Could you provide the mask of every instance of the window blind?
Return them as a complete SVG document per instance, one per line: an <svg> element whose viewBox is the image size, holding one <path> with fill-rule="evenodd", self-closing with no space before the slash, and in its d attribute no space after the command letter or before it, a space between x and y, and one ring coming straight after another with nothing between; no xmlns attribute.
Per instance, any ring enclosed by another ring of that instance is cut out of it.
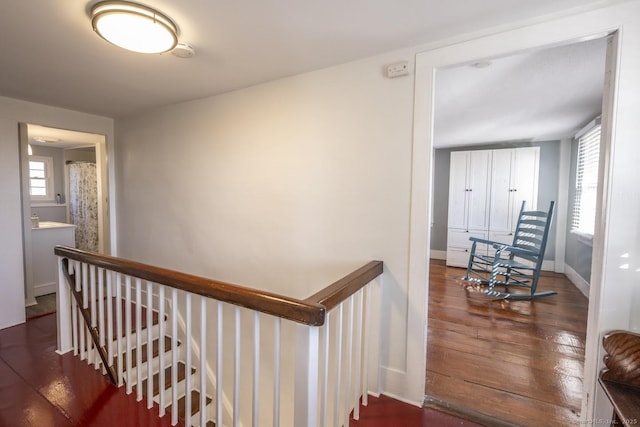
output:
<svg viewBox="0 0 640 427"><path fill-rule="evenodd" d="M601 126L598 124L578 138L578 150L576 174L576 183L571 230L589 235L593 235L595 227L595 220L597 197L599 154L601 131Z"/></svg>

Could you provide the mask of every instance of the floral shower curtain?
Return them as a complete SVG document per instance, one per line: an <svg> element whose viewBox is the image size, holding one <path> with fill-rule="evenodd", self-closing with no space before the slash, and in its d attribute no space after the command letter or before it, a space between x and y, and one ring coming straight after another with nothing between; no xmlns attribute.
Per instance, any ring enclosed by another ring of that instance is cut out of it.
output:
<svg viewBox="0 0 640 427"><path fill-rule="evenodd" d="M69 192L68 205L71 222L76 225L76 248L93 251L98 251L98 214L97 183L96 164L89 162L72 162L67 164L69 180Z"/></svg>

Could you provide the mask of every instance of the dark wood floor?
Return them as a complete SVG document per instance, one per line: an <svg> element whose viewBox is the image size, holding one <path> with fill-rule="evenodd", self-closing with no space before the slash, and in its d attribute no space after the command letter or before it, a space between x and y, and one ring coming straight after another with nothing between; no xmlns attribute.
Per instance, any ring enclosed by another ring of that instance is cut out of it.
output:
<svg viewBox="0 0 640 427"><path fill-rule="evenodd" d="M454 412L464 413L484 424L530 426L553 425L578 425L582 394L582 382L588 301L562 274L544 273L538 285L538 290L556 290L558 295L533 301L489 301L482 294L466 290L459 278L465 274L463 269L446 267L443 261L432 261L430 277L426 386L426 394L436 406L450 407Z"/></svg>

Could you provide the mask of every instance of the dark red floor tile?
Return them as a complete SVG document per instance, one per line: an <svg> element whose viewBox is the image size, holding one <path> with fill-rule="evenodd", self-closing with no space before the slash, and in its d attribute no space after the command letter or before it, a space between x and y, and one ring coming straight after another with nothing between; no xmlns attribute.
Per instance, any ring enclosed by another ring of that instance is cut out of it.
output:
<svg viewBox="0 0 640 427"><path fill-rule="evenodd" d="M420 408L396 400L383 395L378 398L369 397L369 404L365 407L361 406L360 411L360 419L357 421L351 419L349 425L353 427L450 427L456 426L473 427L482 427L481 425L450 415L428 408Z"/></svg>
<svg viewBox="0 0 640 427"><path fill-rule="evenodd" d="M54 315L41 317L11 328L0 330L0 361L5 370L0 370L0 427L27 426L41 427L69 425L99 427L129 426L152 427L167 427L171 425L169 415L159 419L157 405L150 409L146 409L146 402L137 402L134 394L127 395L124 387L115 388L98 371L71 353L60 355L56 354L56 319ZM23 424L17 423L15 419L20 419Z"/></svg>
<svg viewBox="0 0 640 427"><path fill-rule="evenodd" d="M0 427L14 427L73 426L74 424L52 404L26 384L22 380L7 364L0 360Z"/></svg>

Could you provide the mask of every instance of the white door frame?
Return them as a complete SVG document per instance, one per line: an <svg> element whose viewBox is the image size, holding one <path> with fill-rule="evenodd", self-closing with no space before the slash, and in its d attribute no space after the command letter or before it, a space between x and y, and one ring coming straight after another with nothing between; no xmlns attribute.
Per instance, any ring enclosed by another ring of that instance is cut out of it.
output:
<svg viewBox="0 0 640 427"><path fill-rule="evenodd" d="M619 65L614 80L610 135L602 146L604 163L602 167L601 200L607 200L599 209L601 213L594 240L594 254L600 254L600 258L593 261L584 381L584 390L581 419L586 420L599 416L605 418L611 415L597 386L597 376L602 357L599 343L602 332L612 328L629 329L633 304L633 288L630 283L638 278L618 268L619 255L611 249L619 246L625 232L622 228L638 223L634 219L640 217L640 202L635 191L635 199L631 201L628 194L617 194L631 189L628 180L636 175L629 160L640 158L640 148L636 148L638 130L633 118L640 116L640 109L635 101L640 95L640 83L635 81L640 65L636 60L640 38L640 3L635 1L491 35L422 53L416 54L412 173L409 299L424 302L419 313L427 314L428 304L428 268L430 232L428 225L431 220L433 130L435 76L439 68L508 55L528 50L546 48L603 36L616 32L625 36L620 38L616 60ZM627 256L640 254L640 241L626 243ZM426 363L426 315L423 321L425 343L422 357L423 369ZM611 305L614 301L618 304L615 311Z"/></svg>
<svg viewBox="0 0 640 427"><path fill-rule="evenodd" d="M33 267L31 236L31 223L30 219L31 203L29 192L28 165L28 131L29 123L19 122L19 155L21 178L22 211L23 221L23 253L25 297L25 306L36 304L32 271ZM99 252L111 254L111 226L108 201L109 189L107 158L106 136L101 134L93 133L97 138L91 138L97 141L92 143L95 149L96 158L98 202ZM64 177L64 186L68 189L68 177ZM66 168L63 164L63 169L66 176ZM76 131L89 134L93 132ZM44 126L54 128L53 126Z"/></svg>

